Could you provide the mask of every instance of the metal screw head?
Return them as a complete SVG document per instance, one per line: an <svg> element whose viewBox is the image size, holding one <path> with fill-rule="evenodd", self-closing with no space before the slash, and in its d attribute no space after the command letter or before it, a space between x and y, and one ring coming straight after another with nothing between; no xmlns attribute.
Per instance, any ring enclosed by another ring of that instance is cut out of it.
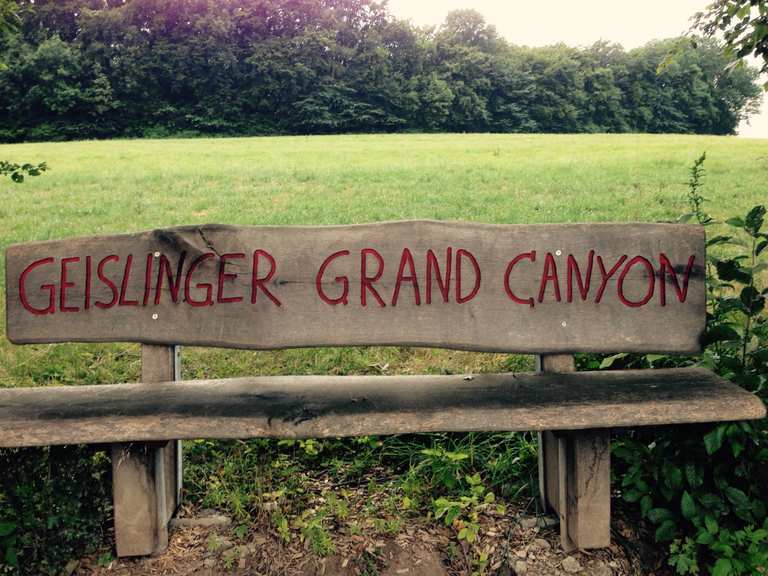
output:
<svg viewBox="0 0 768 576"><path fill-rule="evenodd" d="M558 249L555 253L557 256L561 256L562 255L562 251Z"/></svg>
<svg viewBox="0 0 768 576"><path fill-rule="evenodd" d="M161 254L160 253L159 251L155 251L154 253L154 257L157 258L159 258Z"/></svg>
<svg viewBox="0 0 768 576"><path fill-rule="evenodd" d="M159 316L158 315L157 313L153 313L152 315L152 319L155 320L157 320Z"/></svg>
<svg viewBox="0 0 768 576"><path fill-rule="evenodd" d="M562 327L566 327L567 326L567 322L566 321L562 321L561 324Z"/></svg>

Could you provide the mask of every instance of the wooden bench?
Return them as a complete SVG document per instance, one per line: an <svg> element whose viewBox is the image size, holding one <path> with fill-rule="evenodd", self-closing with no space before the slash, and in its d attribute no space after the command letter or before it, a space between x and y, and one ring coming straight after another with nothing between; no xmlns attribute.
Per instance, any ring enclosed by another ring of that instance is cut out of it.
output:
<svg viewBox="0 0 768 576"><path fill-rule="evenodd" d="M705 236L700 226L653 224L497 225L411 221L353 226L319 227L249 227L212 225L173 228L129 235L75 239L10 246L6 253L7 335L13 343L126 341L142 343L141 384L0 389L0 447L15 447L81 443L111 443L117 552L121 556L156 553L167 547L168 523L179 503L182 473L180 439L274 437L293 438L450 431L540 431L540 484L543 503L559 514L563 547L598 548L610 543L610 432L611 428L762 418L766 409L757 397L701 368L607 372L574 372L573 352L645 352L697 354L705 324ZM536 373L429 376L260 376L204 381L180 381L179 345L269 349L312 346L388 345L421 346L539 355Z"/></svg>

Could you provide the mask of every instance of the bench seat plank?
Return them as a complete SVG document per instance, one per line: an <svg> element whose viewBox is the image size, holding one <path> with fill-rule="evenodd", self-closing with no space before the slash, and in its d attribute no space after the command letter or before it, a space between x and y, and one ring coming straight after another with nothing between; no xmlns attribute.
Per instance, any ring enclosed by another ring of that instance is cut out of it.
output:
<svg viewBox="0 0 768 576"><path fill-rule="evenodd" d="M759 398L702 368L560 373L391 376L300 376L250 377L151 384L14 388L0 390L0 447L10 447L202 438L297 437L326 437L446 431L570 430L757 419L766 416L765 407Z"/></svg>

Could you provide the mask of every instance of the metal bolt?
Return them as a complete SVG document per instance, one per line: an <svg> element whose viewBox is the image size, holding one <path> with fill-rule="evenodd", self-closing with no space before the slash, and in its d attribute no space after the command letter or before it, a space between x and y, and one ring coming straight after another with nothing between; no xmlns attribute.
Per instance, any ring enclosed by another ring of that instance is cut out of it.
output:
<svg viewBox="0 0 768 576"><path fill-rule="evenodd" d="M159 316L158 315L157 313L153 313L152 315L152 319L155 320L157 320Z"/></svg>
<svg viewBox="0 0 768 576"><path fill-rule="evenodd" d="M557 256L561 256L562 255L562 251L558 249L555 253Z"/></svg>
<svg viewBox="0 0 768 576"><path fill-rule="evenodd" d="M566 327L567 326L567 322L566 321L562 321L561 324L562 327Z"/></svg>
<svg viewBox="0 0 768 576"><path fill-rule="evenodd" d="M160 253L159 251L155 251L154 253L154 257L157 258L159 258L161 254Z"/></svg>

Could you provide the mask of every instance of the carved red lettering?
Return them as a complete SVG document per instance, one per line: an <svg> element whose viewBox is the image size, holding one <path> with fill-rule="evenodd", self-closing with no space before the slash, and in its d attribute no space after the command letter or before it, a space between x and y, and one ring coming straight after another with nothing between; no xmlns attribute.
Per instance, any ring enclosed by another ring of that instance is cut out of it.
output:
<svg viewBox="0 0 768 576"><path fill-rule="evenodd" d="M680 288L675 270L668 258L664 253L660 253L660 266L659 277L660 283L659 287L660 291L660 302L661 306L666 306L666 281L668 275L671 280L679 302L683 303L686 301L689 282L695 259L695 255L690 255L683 277L683 285L682 289Z"/></svg>
<svg viewBox="0 0 768 576"><path fill-rule="evenodd" d="M538 297L538 302L542 303L545 295L547 286L550 282L553 284L554 290L555 300L559 302L561 301L561 295L559 285L559 281L556 262L553 255L548 252L545 257L544 271L541 279Z"/></svg>
<svg viewBox="0 0 768 576"><path fill-rule="evenodd" d="M118 302L118 306L138 306L138 300L131 300L127 299L127 291L132 267L133 255L129 254L127 258L123 273L122 281L121 282L120 297Z"/></svg>
<svg viewBox="0 0 768 576"><path fill-rule="evenodd" d="M433 270L437 272L434 275L444 303L449 303L449 298L451 277L452 255L452 248L448 247L446 250L445 276L442 275L435 253L430 248L427 253L426 274L426 303L431 305L432 299L432 286Z"/></svg>
<svg viewBox="0 0 768 576"><path fill-rule="evenodd" d="M588 252L588 261L585 280L583 279L577 262L574 256L569 254L567 260L567 303L573 302L573 280L575 276L578 287L579 294L583 302L587 299L590 287L595 253L593 249Z"/></svg>
<svg viewBox="0 0 768 576"><path fill-rule="evenodd" d="M55 314L55 301L56 287L52 284L44 284L40 286L40 290L47 290L49 293L49 305L45 308L36 308L29 303L26 290L26 286L27 278L33 270L41 266L51 264L55 261L53 257L48 257L35 261L25 268L19 278L19 296L22 306L29 312L35 315Z"/></svg>
<svg viewBox="0 0 768 576"><path fill-rule="evenodd" d="M597 257L598 266L601 274L601 282L595 299L595 303L599 303L601 300L609 279L611 278L628 257L623 254L607 274L601 255Z"/></svg>
<svg viewBox="0 0 768 576"><path fill-rule="evenodd" d="M208 252L199 256L192 261L186 275L184 289L185 300L193 307L201 307L213 305L212 294L213 286L209 283L197 283L194 288L205 290L205 298L202 300L196 300L191 297L190 288L192 277L196 270L204 261L214 257L214 253Z"/></svg>
<svg viewBox="0 0 768 576"><path fill-rule="evenodd" d="M238 273L227 273L225 270L227 260L245 259L245 253L229 253L221 255L219 263L217 302L220 303L227 303L240 302L244 299L240 296L224 296L225 282L236 280Z"/></svg>
<svg viewBox="0 0 768 576"><path fill-rule="evenodd" d="M112 293L112 299L108 302L95 301L95 306L102 309L106 309L110 308L116 304L118 299L118 291L116 285L108 278L104 274L104 266L111 261L119 262L119 256L115 255L110 255L103 258L99 263L97 267L97 277L103 284L109 288Z"/></svg>
<svg viewBox="0 0 768 576"><path fill-rule="evenodd" d="M276 262L273 256L265 250L258 249L253 252L252 277L251 304L256 303L258 290L262 290L267 297L278 307L282 305L278 298L273 294L266 285L273 277L276 272ZM263 277L259 277L259 264L262 257L267 260L270 266L269 272Z"/></svg>
<svg viewBox="0 0 768 576"><path fill-rule="evenodd" d="M75 263L80 262L80 257L66 257L61 259L61 269L59 295L59 310L62 312L79 312L81 308L74 306L66 306L66 292L68 288L76 286L74 282L69 282L67 275L67 265L70 263Z"/></svg>
<svg viewBox="0 0 768 576"><path fill-rule="evenodd" d="M143 306L147 306L151 290L152 275L153 263L154 257L152 253L148 253L146 257L145 269L144 288L142 303Z"/></svg>
<svg viewBox="0 0 768 576"><path fill-rule="evenodd" d="M336 276L334 280L337 283L342 285L342 292L341 296L334 298L329 297L325 292L322 286L324 274L327 268L334 259L344 256L348 256L350 254L349 250L341 250L332 254L325 259L319 269L315 280L316 290L321 299L328 304L333 305L341 304L348 305L349 283L348 276Z"/></svg>
<svg viewBox="0 0 768 576"><path fill-rule="evenodd" d="M414 291L414 300L416 305L420 305L421 301L418 282L413 257L411 251L407 248L403 248L392 299L392 306L396 306L402 283L407 281L411 283ZM404 274L407 265L410 270L409 274Z"/></svg>
<svg viewBox="0 0 768 576"><path fill-rule="evenodd" d="M386 307L385 303L373 285L376 282L380 279L383 273L384 265L383 259L379 252L371 248L365 248L361 250L361 272L360 283L361 287L360 294L362 306L367 306L366 292L370 291L378 303L380 307ZM377 270L373 277L367 275L367 255L373 255L377 262Z"/></svg>
<svg viewBox="0 0 768 576"><path fill-rule="evenodd" d="M512 259L509 263L506 270L504 284L505 290L509 298L513 301L519 304L526 304L534 308L535 302L533 297L523 298L518 297L513 291L510 284L510 276L515 266L522 260L529 260L534 263L536 259L536 250L519 254Z"/></svg>
<svg viewBox="0 0 768 576"><path fill-rule="evenodd" d="M617 284L617 293L620 300L624 305L631 307L640 307L648 303L653 296L655 283L655 278L653 266L649 260L643 257L638 255L629 260L619 276ZM627 275L635 264L642 264L646 269L646 275L648 279L647 290L645 295L640 301L632 301L627 298L624 293L624 282Z"/></svg>
<svg viewBox="0 0 768 576"><path fill-rule="evenodd" d="M478 294L481 284L481 272L477 261L473 254L463 248L456 251L456 261L455 265L456 275L456 302L462 304L471 300ZM464 257L468 258L474 270L475 278L475 282L472 289L468 295L462 296L462 260Z"/></svg>
<svg viewBox="0 0 768 576"><path fill-rule="evenodd" d="M186 251L182 251L180 255L178 263L175 278L172 272L170 262L165 255L161 255L159 259L158 271L156 281L154 304L157 305L160 303L163 283L164 279L167 279L169 286L169 291L171 295L171 299L174 304L178 302L178 296L181 285L182 272L184 263L186 256Z"/></svg>
<svg viewBox="0 0 768 576"><path fill-rule="evenodd" d="M86 266L85 285L84 306L84 310L89 310L91 305L92 271L92 256L88 255L90 256L86 256Z"/></svg>

